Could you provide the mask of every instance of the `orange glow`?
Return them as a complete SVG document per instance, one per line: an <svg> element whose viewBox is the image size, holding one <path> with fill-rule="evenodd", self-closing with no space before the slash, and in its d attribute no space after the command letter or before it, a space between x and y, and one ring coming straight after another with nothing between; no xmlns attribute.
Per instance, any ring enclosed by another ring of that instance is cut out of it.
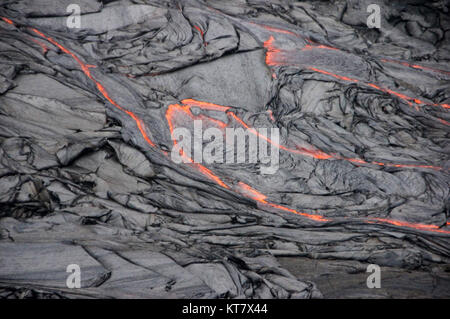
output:
<svg viewBox="0 0 450 319"><path fill-rule="evenodd" d="M255 23L251 23L257 25L258 25L269 31L285 34L292 35L297 37L298 35L296 33L286 30L278 28L265 25Z"/></svg>
<svg viewBox="0 0 450 319"><path fill-rule="evenodd" d="M438 170L442 170L442 167L434 166L430 165L426 165L408 164L399 164L387 163L375 162L371 162L371 164L375 164L376 165L389 167L408 168L424 168Z"/></svg>
<svg viewBox="0 0 450 319"><path fill-rule="evenodd" d="M413 98L398 92L389 89L385 89L371 83L364 83L362 82L360 83L371 87L375 89L395 96L403 100L411 106L412 106L413 103L411 101L418 105L420 104L424 104L436 106L440 106L444 108L450 108L450 105L446 104L434 104L426 103L422 101L419 99ZM308 67L310 70L324 74L329 75L342 80L356 83L361 81L359 81L359 80L339 75L323 70L312 67Z"/></svg>
<svg viewBox="0 0 450 319"><path fill-rule="evenodd" d="M267 197L267 196L257 191L248 185L242 182L238 182L239 187L242 188L243 194L244 195L253 199L261 202L266 203L265 201Z"/></svg>
<svg viewBox="0 0 450 319"><path fill-rule="evenodd" d="M350 78L343 76L337 75L323 70L312 67L307 68L313 71L328 75L332 76L339 79L352 82L359 82L358 80Z"/></svg>
<svg viewBox="0 0 450 319"><path fill-rule="evenodd" d="M327 219L320 215L307 214L307 213L300 212L295 210L281 205L275 204L268 202L265 203L269 205L269 206L293 213L301 216L306 217L313 220L323 222L329 221L331 220Z"/></svg>
<svg viewBox="0 0 450 319"><path fill-rule="evenodd" d="M374 84L370 83L368 83L368 86L370 86L378 90L384 90L382 88Z"/></svg>
<svg viewBox="0 0 450 319"><path fill-rule="evenodd" d="M293 209L266 201L267 196L257 191L248 185L242 182L237 183L241 189L241 193L245 196L253 199L257 201L275 208L293 213L313 220L323 222L329 221L329 220L320 215L309 214L297 211Z"/></svg>
<svg viewBox="0 0 450 319"><path fill-rule="evenodd" d="M231 112L227 113L236 120L240 124L245 127L248 131L278 148L292 153L309 156L318 159L329 159L333 157L319 150L310 150L302 148L297 147L296 149L292 149L279 144L274 142L267 137L261 134L256 130L248 125L241 119L238 116Z"/></svg>
<svg viewBox="0 0 450 319"><path fill-rule="evenodd" d="M309 45L305 45L305 47L301 50L309 50L316 49L320 49L335 50L340 51L339 49L332 47L324 45L316 44L318 45L313 45L307 44ZM311 43L313 43L312 40Z"/></svg>
<svg viewBox="0 0 450 319"><path fill-rule="evenodd" d="M188 114L191 118L195 118L187 111L193 106L206 109L226 112L230 116L238 123L252 133L281 149L290 152L310 156L319 159L328 159L332 158L337 159L346 160L356 164L372 164L381 166L394 167L428 168L440 170L442 168L429 165L395 164L376 162L369 163L361 159L344 158L337 155L333 156L317 150L312 150L302 149L298 147L295 149L291 149L282 145L275 143L265 136L260 134L257 130L249 126L233 112L229 111L230 107L227 107L211 103L199 101L191 99L182 100L184 106L176 105L170 105L166 115L171 132L173 131L172 120L174 110L180 110ZM297 210L267 201L267 196L259 192L243 182L238 182L238 192L247 197L274 208L296 214L316 221L324 222L330 220L320 215L309 214L297 211ZM440 230L438 226L409 223L403 223L398 221L386 219L377 219L376 221L400 226L441 233L445 233L445 231ZM199 164L199 169L220 185L224 187L222 181L216 176L204 167ZM192 159L187 159L192 163ZM372 220L366 221L372 223Z"/></svg>
<svg viewBox="0 0 450 319"><path fill-rule="evenodd" d="M2 17L2 20L7 23L11 25L14 25L13 21L5 17Z"/></svg>
<svg viewBox="0 0 450 319"><path fill-rule="evenodd" d="M150 146L154 147L155 145L151 140L148 135L146 131L145 126L141 119L136 115L132 112L123 108L110 97L107 91L100 82L97 81L91 74L90 69L96 66L86 64L73 53L64 47L53 39L45 35L41 32L34 28L30 28L33 32L45 39L57 47L62 51L67 54L71 56L80 66L85 75L94 82L97 88L104 97L106 99L113 105L120 110L124 112L134 120L142 136L145 140Z"/></svg>
<svg viewBox="0 0 450 319"><path fill-rule="evenodd" d="M187 161L195 166L201 173L205 175L209 178L214 181L219 185L224 188L229 189L229 186L224 183L220 178L213 173L207 168L200 164L193 162L195 161L184 153L183 149L180 149L180 155ZM175 112L181 111L188 115L192 118L191 113L188 113L186 109L182 106L177 104L173 104L168 106L166 113L166 119L169 127L171 138L174 130L173 121ZM172 139L174 146L177 144L176 140Z"/></svg>
<svg viewBox="0 0 450 319"><path fill-rule="evenodd" d="M378 90L395 96L406 102L408 105L413 106L413 102L415 104L416 108L422 104L442 107L447 109L450 108L450 104L440 104L428 103L424 102L419 99L410 97L401 93L388 89L381 87L371 83L365 83L353 78L348 77L332 73L331 72L313 67L307 67L309 70L331 76L338 79L350 82L357 83L361 83L362 85L366 85ZM274 43L276 39L271 35L268 40L264 41L264 47L267 48L265 61L267 66L278 66L295 65L295 63L289 62L281 49L276 47ZM301 50L322 49L329 49L340 50L335 48L334 48L323 45L314 45L308 44ZM438 119L441 123L447 124L448 122L444 120ZM310 43L315 43L313 42L309 40Z"/></svg>
<svg viewBox="0 0 450 319"><path fill-rule="evenodd" d="M194 27L198 32L199 30L200 35L201 33L201 35L203 39L204 33L201 28L195 25Z"/></svg>
<svg viewBox="0 0 450 319"><path fill-rule="evenodd" d="M393 225L401 227L413 228L414 229L428 231L447 234L450 234L450 231L447 231L439 228L439 226L435 225L431 225L418 223L414 223L403 221L389 219L381 218L374 218L369 220L369 222L373 220L376 221Z"/></svg>
<svg viewBox="0 0 450 319"><path fill-rule="evenodd" d="M414 64L410 64L406 62L404 62L388 59L383 59L380 61L387 63L393 63L400 64L404 66L416 69L426 70L434 72L441 73L445 74L450 75L450 72L442 70L418 65Z"/></svg>
<svg viewBox="0 0 450 319"><path fill-rule="evenodd" d="M177 104L169 105L166 112L166 117L171 135L173 131L173 122L174 112L181 111L193 118L194 117L190 110L191 107L197 107L208 110L225 112L250 131L277 147L290 152L311 156L318 159L343 159L358 164L368 164L368 163L361 159L347 159L334 155L330 155L318 150L310 150L301 148L291 149L284 146L273 143L270 139L260 134L255 129L250 127L234 113L230 112L230 107L190 99L182 100L183 106ZM93 81L98 90L103 96L107 100L115 107L126 114L134 120L142 136L151 147L157 147L147 135L147 131L144 123L137 115L121 106L110 97L105 87L92 76L89 69L97 67L94 65L85 64L80 58L53 39L45 35L36 29L32 28L30 30L54 45L66 54L70 55L79 65L81 69L88 78ZM307 214L281 205L272 203L267 201L267 196L259 192L243 182L237 182L239 188L238 192L247 197L266 205L311 219L316 221L325 222L330 220L320 215ZM365 221L369 223L378 222L404 227L433 232L450 234L450 231L441 230L437 225L429 225L417 223L412 223L382 218L372 218ZM208 177L220 186L226 189L231 189L222 180L207 168L194 162L191 158L187 157L181 149L180 154L199 171ZM403 167L418 167L440 169L432 166L418 165L387 164L378 162L372 162L372 164L384 166ZM225 123L203 115L198 116L205 118L220 126L226 125ZM273 37L269 37L271 38L265 42L265 46L272 48L274 52L280 51L272 46ZM356 81L352 79L332 74L326 71L316 69L316 71L334 76L342 79ZM2 16L2 20L9 24L14 25L12 21ZM288 31L277 30L282 33L294 34ZM385 90L373 85L369 85L380 90ZM418 103L422 101L416 99L414 102ZM274 28L266 27L273 31ZM266 57L266 62L271 60ZM446 226L450 225L447 221ZM404 96L410 100L411 98ZM177 141L173 141L174 145Z"/></svg>
<svg viewBox="0 0 450 319"><path fill-rule="evenodd" d="M31 38L32 41L37 44L42 48L44 54L49 50L47 46L43 43L42 42L37 40L33 38Z"/></svg>
<svg viewBox="0 0 450 319"><path fill-rule="evenodd" d="M269 110L267 111L272 122L275 122L276 121L273 115L273 114L272 110Z"/></svg>
<svg viewBox="0 0 450 319"><path fill-rule="evenodd" d="M429 165L411 164L399 164L376 162L378 161L370 162L366 162L365 160L356 158L347 158L336 155L332 155L316 149L310 149L302 148L297 146L293 149L274 142L269 138L261 134L256 130L248 125L234 113L229 111L230 107L227 107L211 103L198 101L191 99L187 99L182 101L187 107L195 106L209 110L214 110L226 112L231 117L238 123L248 130L251 133L280 149L292 153L312 157L321 160L333 159L344 160L357 164L369 164L388 167L409 168L424 168L437 170L441 170L441 167ZM182 105L177 107L183 109ZM209 120L213 120L212 118L208 118Z"/></svg>
<svg viewBox="0 0 450 319"><path fill-rule="evenodd" d="M224 112L230 109L230 107L224 106L219 105L207 102L198 101L193 99L185 99L181 101L184 105L187 105L191 107L194 106L204 109L216 111L222 111Z"/></svg>
<svg viewBox="0 0 450 319"><path fill-rule="evenodd" d="M267 50L265 59L266 65L272 66L276 66L287 65L287 63L283 62L283 58L280 56L281 50L275 47L273 43L275 39L272 35L268 40L264 42L264 46Z"/></svg>
<svg viewBox="0 0 450 319"><path fill-rule="evenodd" d="M200 34L204 45L207 46L207 42L204 41L204 34L203 30L199 27L195 25L194 26L194 27Z"/></svg>

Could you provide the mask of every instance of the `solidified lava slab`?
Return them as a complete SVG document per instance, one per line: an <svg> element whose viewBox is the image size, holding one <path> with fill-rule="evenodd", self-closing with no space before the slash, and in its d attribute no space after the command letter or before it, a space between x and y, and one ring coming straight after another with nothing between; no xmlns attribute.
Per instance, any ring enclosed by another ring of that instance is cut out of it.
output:
<svg viewBox="0 0 450 319"><path fill-rule="evenodd" d="M450 30L449 5L444 1L421 1L394 3L379 1L227 1L87 1L12 1L0 4L0 297L10 297L259 298L385 297L450 297L450 220L449 216L450 164ZM264 173L262 162L209 163L196 160L192 154L180 152L183 163L174 163L170 152L179 143L173 136L178 127L194 133L197 121L225 136L228 128L246 130L248 139L262 140L280 156L276 174ZM365 282L367 264L378 264L386 280L380 289L369 289ZM66 266L78 263L83 273L80 290L66 288ZM374 2L381 7L381 28L368 28L366 7ZM81 9L80 28L69 28L67 6L76 3ZM260 128L280 130L279 139L260 133Z"/></svg>

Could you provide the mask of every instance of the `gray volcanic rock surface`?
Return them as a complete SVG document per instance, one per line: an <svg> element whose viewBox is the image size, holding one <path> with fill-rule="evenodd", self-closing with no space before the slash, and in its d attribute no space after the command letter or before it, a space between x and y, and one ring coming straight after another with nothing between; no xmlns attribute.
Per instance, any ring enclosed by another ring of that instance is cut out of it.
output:
<svg viewBox="0 0 450 319"><path fill-rule="evenodd" d="M166 1L150 0L94 1L9 0L0 4L0 258L0 297L11 298L366 298L450 297L450 3L446 1L410 1L352 0L320 1L194 0ZM175 163L169 155L174 145L171 134L175 127L193 128L194 121L201 119L204 127L249 129L258 128L280 128L279 144L269 140L279 153L279 169L273 174L263 173L264 163ZM73 264L81 266L81 289L68 289L66 266ZM366 284L368 264L381 266L381 289L369 289ZM381 29L367 28L368 4L378 4L381 9ZM81 9L80 28L68 28L68 4L78 4Z"/></svg>

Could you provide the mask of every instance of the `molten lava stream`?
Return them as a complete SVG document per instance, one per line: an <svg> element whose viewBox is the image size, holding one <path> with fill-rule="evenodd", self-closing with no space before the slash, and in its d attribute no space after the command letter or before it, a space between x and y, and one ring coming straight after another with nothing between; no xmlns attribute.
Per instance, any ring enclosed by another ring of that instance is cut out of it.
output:
<svg viewBox="0 0 450 319"><path fill-rule="evenodd" d="M270 26L259 24L253 22L252 24L260 26L267 30L272 32L291 35L297 37L303 38L311 44L306 45L302 50L317 49L326 49L331 50L344 51L343 50L333 47L317 43L308 38L304 38L304 37L298 34L291 31L286 30ZM410 63L396 60L392 59L380 58L376 58L380 61L386 63L393 63L402 65L411 68L423 70L450 75L449 71L442 70ZM268 42L271 39L269 38ZM270 37L273 38L273 36Z"/></svg>
<svg viewBox="0 0 450 319"><path fill-rule="evenodd" d="M190 107L195 106L200 108L225 112L246 129L253 134L265 140L269 143L282 150L295 154L309 156L321 160L331 159L344 160L351 162L357 165L362 164L368 165L369 164L388 167L409 168L422 168L438 170L442 170L442 167L429 165L411 164L404 164L384 163L375 161L371 162L367 162L361 159L353 158L347 158L334 154L328 154L322 151L314 149L297 148L293 149L273 142L272 140L261 134L256 130L248 125L233 112L229 112L230 108L223 106L191 99L182 100L182 104L190 108Z"/></svg>
<svg viewBox="0 0 450 319"><path fill-rule="evenodd" d="M194 24L194 28L200 33L203 43L205 47L207 46L207 42L205 42L204 37L204 32L199 26L195 25Z"/></svg>
<svg viewBox="0 0 450 319"><path fill-rule="evenodd" d="M147 135L145 125L141 119L131 111L127 110L121 106L110 97L104 86L93 77L89 69L95 66L84 63L72 52L60 44L52 38L47 36L35 28L30 28L31 31L43 38L57 47L63 52L71 56L80 66L85 75L94 82L98 90L111 104L134 120L144 140L152 147L157 147ZM263 204L285 211L290 212L317 221L324 222L329 220L320 215L306 214L284 206L268 202L265 195L258 192L243 182L237 182L238 188L236 191L245 196ZM450 231L441 230L437 225L429 225L410 223L388 219L375 218L366 221L369 223L380 222L397 226L417 229L440 233L450 234ZM234 113L230 113L228 107L188 99L182 101L185 105L186 110L190 110L191 105L209 110L222 111L232 115L237 121L254 132L259 133L249 127L238 117ZM185 153L180 154L189 162L193 164L203 174L207 176L214 181L220 186L226 189L231 188L207 168L200 164L196 163L190 158ZM176 109L180 109L184 112L183 106L177 105L170 105L166 113L166 116L171 133L173 132L172 117L172 112ZM303 151L302 154L308 154L316 158L323 159L323 157L329 158L332 156L321 152L317 156L313 151L312 153ZM3 21L11 25L15 25L13 21L2 16ZM294 150L288 149L297 153L300 150ZM267 137L260 136L271 142ZM278 147L288 150L282 146ZM363 160L354 160L357 162Z"/></svg>
<svg viewBox="0 0 450 319"><path fill-rule="evenodd" d="M155 147L155 145L148 136L146 132L145 125L141 119L131 111L127 110L121 106L111 98L109 94L102 84L95 79L92 75L89 69L96 66L86 64L79 59L75 54L64 47L52 38L45 35L41 32L34 28L29 29L51 43L60 49L60 50L69 55L79 64L82 70L88 78L92 80L96 86L98 90L104 97L107 100L114 106L125 113L134 120L141 134L145 140L150 146Z"/></svg>
<svg viewBox="0 0 450 319"><path fill-rule="evenodd" d="M417 107L422 104L427 105L441 107L445 109L450 109L450 104L443 104L429 103L422 101L419 99L410 97L401 93L370 83L361 82L360 80L340 75L324 70L310 66L306 68L312 71L330 76L345 81L355 83L359 83L377 90L397 97L404 101L411 106L415 105ZM268 40L264 42L264 47L267 49L265 61L268 66L278 66L299 65L294 61L290 61L287 55L289 51L284 51L274 45L275 38L271 35ZM323 47L319 46L307 46L307 49L317 48L320 49ZM439 119L440 122L447 125L450 125L450 123L442 119Z"/></svg>
<svg viewBox="0 0 450 319"><path fill-rule="evenodd" d="M203 115L198 115L196 116L191 113L191 109L193 106L201 108L201 109L226 112L231 108L210 103L198 101L191 99L182 100L183 105L173 104L169 106L166 112L166 117L170 130L171 136L173 136L175 115L177 111L187 116L192 120L200 119L204 120L206 119L211 121L223 129L226 125L225 123L208 117ZM266 196L260 193L244 183L239 181L237 184L238 187L236 191L248 198L250 198L263 204L282 210L287 211L313 220L322 222L329 221L322 216L304 213L295 210L287 207L266 201ZM227 189L231 188L223 182L219 177L215 175L208 169L201 164L195 163L193 159L186 155L182 149L180 149L180 155L189 163L195 164L200 171L221 186ZM175 147L177 144L176 140L172 139ZM227 114L235 115L231 112Z"/></svg>
<svg viewBox="0 0 450 319"><path fill-rule="evenodd" d="M406 62L389 59L381 59L381 62L389 63L393 63L398 64L411 68L417 69L430 71L443 74L450 75L450 72L442 70L429 67L422 66L414 64L411 64Z"/></svg>
<svg viewBox="0 0 450 319"><path fill-rule="evenodd" d="M173 104L168 106L166 113L166 118L169 128L171 137L173 136L174 128L173 124L175 115L176 112L180 112L187 115L192 118L195 118L190 111L190 106L181 106L177 104ZM194 160L184 153L183 149L180 149L180 154L185 161L190 163L196 167L199 171L214 181L219 185L224 188L229 189L229 186L217 176L204 166L198 163L195 163ZM175 148L177 144L176 140L172 138L173 143Z"/></svg>
<svg viewBox="0 0 450 319"><path fill-rule="evenodd" d="M171 133L173 132L174 113L177 111L182 112L187 115L193 120L198 119L207 119L217 121L217 120L201 115L194 116L191 112L191 107L197 107L204 110L208 110L225 112L237 122L254 134L281 149L291 151L294 153L311 156L318 159L328 159L334 157L320 151L310 150L299 151L295 149L291 149L275 143L249 126L234 113L230 111L231 107L219 105L207 102L199 101L192 99L186 99L181 101L183 105L176 104L170 105L166 113L166 117L168 122ZM267 201L267 196L256 190L244 182L238 181L236 191L245 197L250 198L263 205L267 206L299 215L318 222L334 221L321 215L303 213L291 208ZM447 234L450 234L450 231L442 230L436 225L429 225L417 223L411 223L397 220L378 218L373 218L362 221L368 223L381 223L424 231ZM409 167L417 167L436 168L432 166L415 165L387 164L376 162L373 163L384 166ZM366 161L356 159L345 159L355 163L368 164ZM182 156L186 156L189 162L194 162L183 153ZM223 124L220 120L220 127L224 128ZM213 176L221 181L216 175ZM176 140L172 142L176 145Z"/></svg>

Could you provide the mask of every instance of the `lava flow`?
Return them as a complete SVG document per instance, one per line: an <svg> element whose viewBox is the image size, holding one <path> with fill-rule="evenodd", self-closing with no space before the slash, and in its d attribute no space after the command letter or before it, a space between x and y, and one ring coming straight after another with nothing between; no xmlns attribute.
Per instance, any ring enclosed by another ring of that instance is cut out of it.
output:
<svg viewBox="0 0 450 319"><path fill-rule="evenodd" d="M205 47L207 46L207 42L205 42L204 37L204 33L202 29L200 27L196 25L194 25L194 28L200 33L203 43Z"/></svg>
<svg viewBox="0 0 450 319"><path fill-rule="evenodd" d="M128 298L185 299L200 298L291 299L395 297L449 298L447 266L450 254L450 156L448 149L450 134L450 76L448 38L450 4L431 5L425 1L384 1L380 29L366 26L367 4L360 0L320 1L110 1L77 0L75 4L55 0L35 1L10 0L0 3L0 298ZM61 281L64 266L75 263L88 272L80 283L80 289L66 289L78 283ZM365 288L379 285L379 274L373 265L380 266L383 290ZM372 280L360 284L366 266Z"/></svg>
<svg viewBox="0 0 450 319"><path fill-rule="evenodd" d="M57 47L63 52L71 56L80 66L85 75L94 82L98 90L103 96L107 100L114 106L125 113L134 120L141 134L145 140L150 146L154 147L155 145L148 135L144 124L142 120L136 115L132 112L126 109L121 106L111 98L109 94L102 84L95 79L90 72L90 68L96 67L92 65L86 64L72 52L60 44L52 38L45 35L41 32L35 28L31 28L30 30L41 37L45 39Z"/></svg>
<svg viewBox="0 0 450 319"><path fill-rule="evenodd" d="M377 90L397 97L405 102L410 106L428 105L448 109L450 108L450 104L441 104L424 102L416 98L413 98L387 88L383 88L375 84L370 83L366 83L357 79L335 74L331 72L314 67L309 66L306 68L312 71L330 76L345 81L355 83L359 83L363 85L368 86ZM286 51L274 46L275 38L271 35L268 40L264 42L264 47L267 49L265 62L269 66L277 66L300 65L295 61L295 57L291 57L290 53L295 51ZM305 50L310 50L313 48L321 49L321 46L307 46ZM442 124L450 125L450 123L444 120L439 119Z"/></svg>
<svg viewBox="0 0 450 319"><path fill-rule="evenodd" d="M320 49L324 49L341 51L341 49L317 43L308 38L305 38L294 32L271 26L255 23L251 23L261 27L271 32L279 33L293 36L302 38L310 44L305 45L305 46L302 50ZM442 70L434 68L408 63L407 62L390 59L381 58L380 61L386 63L393 63L402 65L410 68L422 70L439 73L443 74L450 75L449 71ZM265 42L265 46L270 47L273 41L273 35Z"/></svg>
<svg viewBox="0 0 450 319"><path fill-rule="evenodd" d="M133 119L145 141L152 147L156 147L156 145L148 136L144 122L135 114L121 106L111 98L105 87L98 81L93 76L89 70L95 66L84 63L79 57L52 38L47 36L35 28L29 28L33 33L46 40L74 59L88 78L93 81L97 89L105 99L118 109L126 114ZM166 113L166 118L171 134L174 128L173 121L176 112L181 112L188 115L192 119L196 118L190 110L194 106L206 110L225 112L229 116L241 125L249 129L249 131L272 143L270 139L259 134L257 131L250 127L234 113L230 111L232 108L205 102L197 101L190 99L182 101L183 105L174 104L169 106ZM237 181L233 189L237 192L246 197L254 200L262 204L281 210L296 214L318 222L326 222L331 220L319 215L303 213L287 207L267 201L267 196L259 192L241 181ZM367 223L379 222L396 226L441 233L450 234L450 231L441 230L437 225L428 225L404 222L395 220L378 218L367 219ZM225 189L232 189L224 181L207 168L200 164L196 163L189 157L185 153L180 153L184 158L199 170L203 174ZM293 149L280 145L276 144L280 149L294 153L311 156L318 159L344 159L316 150L298 149ZM209 120L216 125L223 128L227 125L224 122L201 115L198 118ZM367 164L365 161L358 159L345 159L355 163ZM414 166L395 164L396 168L397 167L422 167L435 168L427 166ZM15 25L10 19L2 18L8 24ZM374 162L374 164L386 166L394 164L386 164Z"/></svg>
<svg viewBox="0 0 450 319"><path fill-rule="evenodd" d="M383 166L406 167L420 167L424 168L441 169L437 167L425 165L406 165L375 162L369 163L359 159L347 159L336 156L332 156L317 150L293 149L275 143L268 138L262 135L253 128L249 126L233 112L231 107L219 105L207 102L199 101L192 99L182 100L182 105L177 104L173 104L169 106L166 113L166 117L171 133L175 129L174 123L178 114L184 115L189 117L191 121L200 120L210 121L219 128L224 129L227 124L202 114L196 115L192 114L192 108L196 107L204 110L224 112L229 117L252 133L283 150L298 154L310 156L319 159L331 159L331 158L348 160L356 164L373 164ZM316 214L309 214L281 205L267 201L267 196L261 193L242 181L238 181L236 185L233 189L245 197L250 198L262 204L281 210L302 216L315 221L322 222L332 221L332 219ZM383 223L401 227L412 228L418 230L427 231L446 234L450 234L450 231L442 230L436 225L428 225L417 223L404 222L399 220L378 218L370 218L362 221L369 223ZM231 189L219 177L215 175L208 169L202 165L196 164L199 170L224 188ZM193 159L184 154L180 154L190 163L194 163ZM185 124L185 119L181 118L180 121ZM177 140L173 140L174 146Z"/></svg>
<svg viewBox="0 0 450 319"><path fill-rule="evenodd" d="M187 99L182 101L185 109L190 109L190 107L195 106L201 108L225 112L229 116L251 133L265 140L281 150L295 154L307 156L322 160L332 159L349 161L357 165L366 164L389 167L408 168L421 168L437 170L442 170L442 167L430 165L416 164L405 164L385 163L376 161L370 162L356 158L346 158L336 154L328 154L322 151L315 149L309 149L297 146L295 148L291 148L275 143L269 138L259 133L258 131L251 127L240 118L233 112L231 112L229 107L198 101L191 99ZM221 122L222 126L225 123ZM176 106L182 108L181 106Z"/></svg>
<svg viewBox="0 0 450 319"><path fill-rule="evenodd" d="M221 129L225 128L226 124L222 122L204 115L194 115L190 112L192 107L198 107L202 109L227 112L231 108L206 102L197 101L192 99L187 99L182 101L183 105L173 104L169 106L166 112L166 117L172 137L174 129L174 123L178 114L186 115L192 119L190 120L197 120L210 121ZM275 208L293 213L316 221L324 222L329 220L322 216L318 215L304 213L284 206L268 202L265 195L260 193L252 188L248 185L242 182L238 182L235 190L246 197L250 198L261 203ZM219 177L212 173L209 169L202 165L197 163L180 149L180 154L187 162L196 165L197 169L221 186L229 190L230 187L223 182ZM234 113L230 112L228 114L240 120ZM174 147L177 143L174 138L173 141Z"/></svg>
<svg viewBox="0 0 450 319"><path fill-rule="evenodd" d="M411 64L406 62L393 60L391 59L381 59L382 62L389 63L393 63L398 64L411 68L423 70L450 75L450 72L442 70L429 67L427 67L415 64Z"/></svg>

